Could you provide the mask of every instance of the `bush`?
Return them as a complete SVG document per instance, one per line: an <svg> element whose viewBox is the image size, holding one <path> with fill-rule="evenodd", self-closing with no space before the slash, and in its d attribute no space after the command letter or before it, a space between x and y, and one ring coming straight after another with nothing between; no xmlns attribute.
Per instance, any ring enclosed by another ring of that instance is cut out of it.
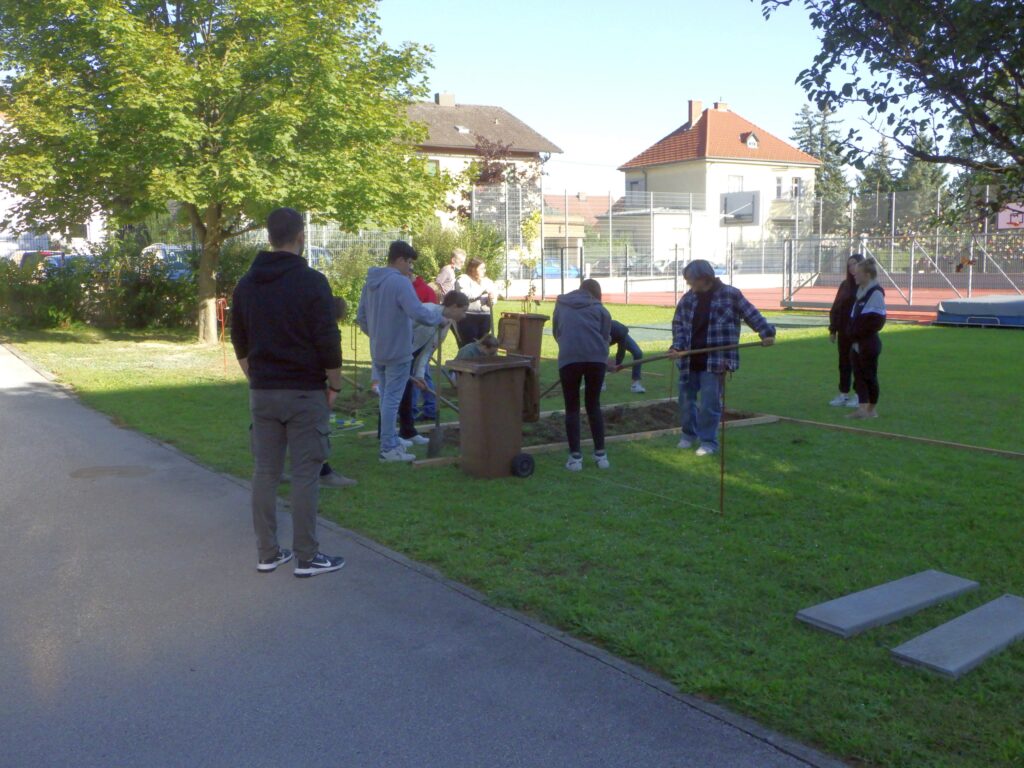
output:
<svg viewBox="0 0 1024 768"><path fill-rule="evenodd" d="M367 244L356 244L345 251L333 257L330 262L320 267L330 283L333 294L344 299L348 306L348 315L345 322L354 323L360 295L366 280L367 271L370 267L384 265L385 259L374 254Z"/></svg>
<svg viewBox="0 0 1024 768"><path fill-rule="evenodd" d="M467 252L467 258L479 258L485 263L488 276L500 284L504 277L504 241L498 229L486 223L469 221L463 222L456 227L444 227L436 217L432 218L413 233L412 241L420 256L414 269L428 281L434 279L442 267L448 263L453 249L461 248Z"/></svg>

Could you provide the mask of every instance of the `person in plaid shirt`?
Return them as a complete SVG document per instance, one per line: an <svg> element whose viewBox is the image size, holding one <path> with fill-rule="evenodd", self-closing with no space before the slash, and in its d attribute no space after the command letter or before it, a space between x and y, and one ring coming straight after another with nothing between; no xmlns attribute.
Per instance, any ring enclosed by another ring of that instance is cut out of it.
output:
<svg viewBox="0 0 1024 768"><path fill-rule="evenodd" d="M738 350L719 351L701 355L683 355L687 350L738 344L741 319L759 334L765 347L774 343L775 329L736 288L722 283L715 275L713 266L707 260L695 260L684 268L683 276L690 289L678 303L673 320L673 344L668 354L679 357L680 381L679 399L682 434L678 447L684 450L698 444L697 456L713 455L718 449L717 429L721 418L721 400L724 375L739 368Z"/></svg>

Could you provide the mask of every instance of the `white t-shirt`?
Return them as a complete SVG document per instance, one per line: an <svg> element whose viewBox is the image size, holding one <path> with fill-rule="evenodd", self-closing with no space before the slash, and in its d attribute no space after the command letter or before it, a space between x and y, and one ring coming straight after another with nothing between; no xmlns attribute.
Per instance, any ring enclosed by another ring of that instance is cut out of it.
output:
<svg viewBox="0 0 1024 768"><path fill-rule="evenodd" d="M481 304L480 297L489 292L492 297L497 297L493 281L485 277L479 283L466 273L456 279L455 289L466 294L470 301L468 311L472 313L489 313L491 307Z"/></svg>

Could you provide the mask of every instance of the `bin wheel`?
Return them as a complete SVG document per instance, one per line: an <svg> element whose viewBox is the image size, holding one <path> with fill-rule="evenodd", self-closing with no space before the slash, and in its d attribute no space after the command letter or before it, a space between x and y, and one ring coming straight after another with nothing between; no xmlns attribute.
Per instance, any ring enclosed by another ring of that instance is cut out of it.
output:
<svg viewBox="0 0 1024 768"><path fill-rule="evenodd" d="M525 453L520 453L513 458L511 468L512 473L515 477L524 478L530 477L534 473L535 463L532 455Z"/></svg>

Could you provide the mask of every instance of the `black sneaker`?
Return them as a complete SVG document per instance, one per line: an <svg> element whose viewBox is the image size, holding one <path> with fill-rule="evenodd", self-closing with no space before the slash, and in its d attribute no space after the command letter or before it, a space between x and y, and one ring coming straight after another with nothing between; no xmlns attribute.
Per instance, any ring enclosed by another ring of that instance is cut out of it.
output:
<svg viewBox="0 0 1024 768"><path fill-rule="evenodd" d="M258 560L257 572L266 573L274 571L281 565L285 564L293 559L293 551L281 548L278 551L277 555L271 558Z"/></svg>
<svg viewBox="0 0 1024 768"><path fill-rule="evenodd" d="M320 574L333 572L341 569L345 564L344 558L339 556L335 557L327 556L321 553L317 553L312 560L306 561L298 560L294 572L295 577L306 578Z"/></svg>

